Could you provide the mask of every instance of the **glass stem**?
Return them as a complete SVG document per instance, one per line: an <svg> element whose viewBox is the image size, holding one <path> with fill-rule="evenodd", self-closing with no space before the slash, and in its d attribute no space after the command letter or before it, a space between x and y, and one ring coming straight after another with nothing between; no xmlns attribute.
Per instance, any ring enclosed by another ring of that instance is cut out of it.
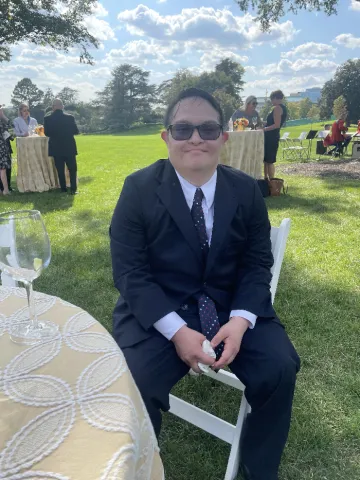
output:
<svg viewBox="0 0 360 480"><path fill-rule="evenodd" d="M29 312L30 324L31 329L36 329L38 326L38 322L35 310L35 306L33 293L33 289L32 282L24 282L25 287L27 295Z"/></svg>

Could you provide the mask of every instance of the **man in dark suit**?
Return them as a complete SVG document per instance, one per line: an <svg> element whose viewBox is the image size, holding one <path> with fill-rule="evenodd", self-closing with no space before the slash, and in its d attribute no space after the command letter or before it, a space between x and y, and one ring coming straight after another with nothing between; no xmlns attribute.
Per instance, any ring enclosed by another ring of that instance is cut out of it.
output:
<svg viewBox="0 0 360 480"><path fill-rule="evenodd" d="M127 177L112 219L110 230L114 282L121 294L114 311L113 333L126 358L129 368L142 395L157 435L161 427L161 410L169 410L169 390L191 369L200 373L198 362L209 365L215 370L228 365L246 387L245 394L252 408L244 427L241 449L241 460L245 478L255 480L274 480L278 478L278 468L289 430L296 375L300 365L299 358L272 306L269 286L273 259L271 251L270 228L266 207L255 180L236 170L219 164L220 149L229 136L222 130L223 116L220 106L212 96L198 89L190 89L183 92L168 109L162 138L167 144L169 159L161 160ZM217 355L216 361L202 351L204 338L209 339Z"/></svg>
<svg viewBox="0 0 360 480"><path fill-rule="evenodd" d="M53 103L53 114L44 118L44 134L49 137L49 156L53 156L58 174L61 191L66 192L65 163L70 173L70 186L71 194L77 194L77 164L76 160L77 150L74 136L79 133L74 117L63 112L63 102L59 99L55 99Z"/></svg>

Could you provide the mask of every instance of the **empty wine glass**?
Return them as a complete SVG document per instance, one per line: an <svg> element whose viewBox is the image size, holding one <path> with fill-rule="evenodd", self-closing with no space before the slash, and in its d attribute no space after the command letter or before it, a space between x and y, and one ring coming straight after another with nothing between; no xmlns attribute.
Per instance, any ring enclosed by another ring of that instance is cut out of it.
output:
<svg viewBox="0 0 360 480"><path fill-rule="evenodd" d="M259 117L256 116L252 117L252 119L253 129L256 130L256 127L258 122L258 118Z"/></svg>
<svg viewBox="0 0 360 480"><path fill-rule="evenodd" d="M16 343L27 344L32 344L42 340L50 338L57 334L58 326L50 321L38 321L35 309L32 282L39 277L44 269L49 265L51 257L51 249L48 235L40 213L36 210L19 210L0 214L0 233L1 237L0 248L0 269L15 280L23 283L26 289L29 312L29 317L28 321L16 323L10 326L9 331L11 339Z"/></svg>

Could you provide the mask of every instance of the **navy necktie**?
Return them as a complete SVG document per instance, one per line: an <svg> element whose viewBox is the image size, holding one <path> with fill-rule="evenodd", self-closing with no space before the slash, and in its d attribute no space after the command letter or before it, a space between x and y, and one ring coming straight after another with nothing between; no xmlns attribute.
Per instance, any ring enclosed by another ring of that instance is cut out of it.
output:
<svg viewBox="0 0 360 480"><path fill-rule="evenodd" d="M208 297L205 293L201 293L197 299L198 303L199 314L202 332L210 342L218 332L220 328L216 307L212 299ZM206 264L207 255L209 251L209 247L203 210L202 208L203 192L201 188L197 188L195 194L191 213L194 224L197 230L202 252L203 252L204 264ZM220 357L223 350L223 342L215 349L215 351L218 360Z"/></svg>

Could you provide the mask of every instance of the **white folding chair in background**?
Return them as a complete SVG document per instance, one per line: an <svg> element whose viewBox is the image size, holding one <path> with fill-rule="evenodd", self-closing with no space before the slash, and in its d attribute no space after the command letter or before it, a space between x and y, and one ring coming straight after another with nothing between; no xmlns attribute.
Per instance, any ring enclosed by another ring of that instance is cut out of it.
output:
<svg viewBox="0 0 360 480"><path fill-rule="evenodd" d="M297 160L303 160L308 158L309 146L310 145L304 146L303 143L306 138L309 132L302 132L297 138L291 139L291 144L288 140L289 145L286 146L283 150L283 156L288 159Z"/></svg>
<svg viewBox="0 0 360 480"><path fill-rule="evenodd" d="M243 393L236 425L234 425L199 408L173 395L170 395L170 412L231 445L231 449L224 480L234 480L239 470L240 454L240 439L244 421L251 409ZM274 301L284 255L288 236L290 229L291 220L287 218L281 222L280 227L271 227L271 235L272 251L274 258L274 263L271 270L272 274L271 285L270 283L272 302ZM232 387L244 392L245 387L234 374L221 369L218 373L210 372L205 375Z"/></svg>
<svg viewBox="0 0 360 480"><path fill-rule="evenodd" d="M284 159L284 149L287 145L288 147L288 141L292 139L288 138L290 137L290 132L284 132L282 136L280 137L279 144L280 145L282 149L282 154Z"/></svg>
<svg viewBox="0 0 360 480"><path fill-rule="evenodd" d="M0 225L0 247L9 247L10 251L9 250L9 255L15 259L15 242L13 225L10 223L4 225ZM3 271L1 274L1 284L4 286L17 287L17 282L10 276Z"/></svg>

